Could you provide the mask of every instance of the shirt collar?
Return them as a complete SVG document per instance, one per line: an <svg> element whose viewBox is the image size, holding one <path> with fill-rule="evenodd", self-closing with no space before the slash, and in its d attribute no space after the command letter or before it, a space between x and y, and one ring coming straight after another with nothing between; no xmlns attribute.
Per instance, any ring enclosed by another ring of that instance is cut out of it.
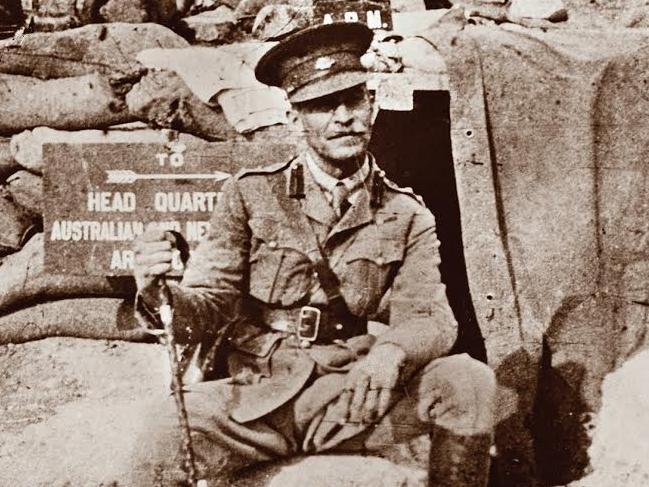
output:
<svg viewBox="0 0 649 487"><path fill-rule="evenodd" d="M330 175L320 168L320 167L314 160L308 150L306 153L306 163L312 176L314 181L330 193L332 192L337 183L342 182L346 187L349 192L359 187L366 179L370 171L370 160L368 155L366 154L363 164L356 172L346 178L340 180Z"/></svg>

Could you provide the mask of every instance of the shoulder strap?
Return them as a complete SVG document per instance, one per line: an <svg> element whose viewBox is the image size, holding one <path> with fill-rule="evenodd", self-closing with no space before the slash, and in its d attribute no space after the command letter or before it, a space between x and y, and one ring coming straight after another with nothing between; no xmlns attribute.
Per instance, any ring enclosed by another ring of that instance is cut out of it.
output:
<svg viewBox="0 0 649 487"><path fill-rule="evenodd" d="M278 163L273 164L241 169L234 177L238 179L244 178L248 176L261 175L271 175L279 172L283 170L291 163L293 159L289 160Z"/></svg>
<svg viewBox="0 0 649 487"><path fill-rule="evenodd" d="M386 177L384 177L383 181L386 187L398 193L406 195L416 200L420 205L426 207L425 203L423 199L419 194L415 193L411 187L401 187Z"/></svg>

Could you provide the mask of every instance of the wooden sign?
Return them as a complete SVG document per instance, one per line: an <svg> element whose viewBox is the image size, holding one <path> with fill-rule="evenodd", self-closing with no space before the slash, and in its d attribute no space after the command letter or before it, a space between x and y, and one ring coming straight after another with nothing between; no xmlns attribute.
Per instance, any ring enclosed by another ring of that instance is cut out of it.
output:
<svg viewBox="0 0 649 487"><path fill-rule="evenodd" d="M132 272L133 258L132 241L150 226L179 231L193 248L207 233L211 214L217 202L223 182L243 167L264 165L289 159L296 151L293 145L237 143L213 143L187 147L183 144L119 143L115 144L46 144L44 150L46 171L44 175L45 199L44 211L45 265L48 272L73 274L108 275L126 275ZM183 269L179 260L174 267L179 271Z"/></svg>
<svg viewBox="0 0 649 487"><path fill-rule="evenodd" d="M364 23L372 29L376 29L391 30L393 26L392 21L392 15L389 0L355 0L351 1L341 0L315 0L314 4L315 20L316 23L331 23L336 21L359 22Z"/></svg>

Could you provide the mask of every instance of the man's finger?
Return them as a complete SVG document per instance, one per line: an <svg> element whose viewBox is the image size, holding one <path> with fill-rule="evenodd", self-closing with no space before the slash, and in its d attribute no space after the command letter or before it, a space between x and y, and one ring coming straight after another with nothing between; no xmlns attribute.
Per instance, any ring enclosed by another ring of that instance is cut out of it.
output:
<svg viewBox="0 0 649 487"><path fill-rule="evenodd" d="M370 423L374 422L377 418L378 414L378 404L379 390L375 389L369 389L366 396L364 406L364 412L363 421L366 423Z"/></svg>
<svg viewBox="0 0 649 487"><path fill-rule="evenodd" d="M347 391L353 391L357 383L361 377L365 375L358 367L357 363L345 376L343 388Z"/></svg>
<svg viewBox="0 0 649 487"><path fill-rule="evenodd" d="M160 229L149 229L137 237L136 241L147 242L154 242L166 240L165 231Z"/></svg>
<svg viewBox="0 0 649 487"><path fill-rule="evenodd" d="M385 389L392 389L396 388L399 378L399 368L390 368L384 376L382 381L378 388Z"/></svg>
<svg viewBox="0 0 649 487"><path fill-rule="evenodd" d="M350 406L349 422L358 423L363 422L363 411L366 395L369 389L370 378L367 376L360 376L355 386L353 396Z"/></svg>
<svg viewBox="0 0 649 487"><path fill-rule="evenodd" d="M162 241L142 242L135 241L133 247L136 254L143 254L154 253L160 251L170 251L172 248L172 243L168 240L160 240Z"/></svg>
<svg viewBox="0 0 649 487"><path fill-rule="evenodd" d="M157 276L163 273L169 272L172 268L172 264L171 261L164 260L166 261L158 261L147 263L135 263L134 268L137 272L143 276L148 277Z"/></svg>
<svg viewBox="0 0 649 487"><path fill-rule="evenodd" d="M340 425L347 423L349 416L349 410L353 394L353 390L344 390L339 397L339 398L334 407L335 409L335 413L334 415Z"/></svg>
<svg viewBox="0 0 649 487"><path fill-rule="evenodd" d="M393 390L385 388L379 391L378 400L378 414L377 412L379 418L386 414L390 406Z"/></svg>
<svg viewBox="0 0 649 487"><path fill-rule="evenodd" d="M160 263L146 268L145 275L148 277L158 276L166 274L172 270L171 264L164 263Z"/></svg>
<svg viewBox="0 0 649 487"><path fill-rule="evenodd" d="M164 251L160 251L148 254L142 254L136 257L136 263L139 265L146 266L153 265L161 263L172 263L173 253L167 250L162 250Z"/></svg>

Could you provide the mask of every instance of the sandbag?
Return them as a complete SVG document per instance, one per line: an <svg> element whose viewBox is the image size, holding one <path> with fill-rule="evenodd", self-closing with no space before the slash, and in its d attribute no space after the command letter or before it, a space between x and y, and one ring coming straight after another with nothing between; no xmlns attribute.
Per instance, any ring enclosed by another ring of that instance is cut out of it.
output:
<svg viewBox="0 0 649 487"><path fill-rule="evenodd" d="M284 92L278 88L266 86L257 81L254 75L254 68L258 60L270 47L272 43L247 42L249 43L232 44L214 48L195 46L185 49L153 49L141 52L137 59L148 68L168 70L178 74L193 93L201 100L211 106L218 104L228 122L240 133L250 133L263 127L288 123L286 115L290 108Z"/></svg>
<svg viewBox="0 0 649 487"><path fill-rule="evenodd" d="M20 165L16 162L11 153L10 146L10 139L6 138L0 138L0 181L3 181L9 176L15 172L20 169Z"/></svg>
<svg viewBox="0 0 649 487"><path fill-rule="evenodd" d="M233 9L226 5L219 5L216 9L203 12L183 19L182 23L193 35L193 41L196 42L217 44L230 43L235 42L240 35L236 27L236 22Z"/></svg>
<svg viewBox="0 0 649 487"><path fill-rule="evenodd" d="M179 75L173 72L161 71L149 71L130 91L126 96L126 103L132 116L158 127L170 128L197 135L208 140L227 140L236 136L236 132L231 128L219 107L213 108L199 100L191 91Z"/></svg>
<svg viewBox="0 0 649 487"><path fill-rule="evenodd" d="M29 240L20 251L7 256L0 262L0 315L28 306L50 300L59 299L94 297L132 298L135 294L135 286L133 280L129 277L107 277L97 276L52 274L45 271L44 260L43 234L39 233Z"/></svg>
<svg viewBox="0 0 649 487"><path fill-rule="evenodd" d="M176 141L187 144L204 141L192 135L178 132L145 128L114 127L108 130L90 130L68 131L57 130L46 127L37 127L31 130L27 130L15 135L11 138L10 149L12 158L21 166L36 174L43 174L43 145L50 143L66 143L70 144L79 143L156 143L165 144Z"/></svg>
<svg viewBox="0 0 649 487"><path fill-rule="evenodd" d="M236 89L267 86L262 84L255 78L254 69L259 59L272 47L273 43L243 42L216 47L194 46L182 49L150 49L140 52L137 56L138 61L147 68L172 71L179 75L193 93L205 103L212 104L220 92L227 89ZM285 99L282 108L289 109L288 103Z"/></svg>
<svg viewBox="0 0 649 487"><path fill-rule="evenodd" d="M264 6L260 9L256 16L253 24L252 33L256 38L266 41L271 40L277 40L289 34L306 27L313 22L313 14L311 10L286 4L272 4Z"/></svg>
<svg viewBox="0 0 649 487"><path fill-rule="evenodd" d="M636 486L645 485L649 475L649 447L646 440L649 433L649 396L646 392L646 375L649 365L649 350L645 349L627 361L623 366L606 377L602 385L602 407L596 419L592 422L590 434L593 442L588 451L592 466L590 475L578 482L576 487L603 486Z"/></svg>
<svg viewBox="0 0 649 487"><path fill-rule="evenodd" d="M0 256L19 250L28 237L37 222L33 214L17 205L14 201L6 187L0 187Z"/></svg>
<svg viewBox="0 0 649 487"><path fill-rule="evenodd" d="M99 13L102 19L107 22L127 22L131 23L142 22L155 22L161 24L171 24L187 11L191 3L189 0L158 0L154 2L147 0L109 0L99 9Z"/></svg>
<svg viewBox="0 0 649 487"><path fill-rule="evenodd" d="M37 216L42 214L43 186L42 177L24 170L20 170L11 175L6 181L7 188L14 202L34 215Z"/></svg>
<svg viewBox="0 0 649 487"><path fill-rule="evenodd" d="M96 72L105 74L116 73L127 74L141 69L135 58L140 50L156 47L175 48L187 47L188 43L184 39L163 26L155 24L137 24L113 23L111 24L95 24L54 33L37 33L25 35L18 44L11 39L0 41L0 72L34 77L45 79L79 76Z"/></svg>
<svg viewBox="0 0 649 487"><path fill-rule="evenodd" d="M102 19L107 22L116 22L139 23L150 21L150 16L147 8L147 4L155 5L155 3L142 0L109 0L99 9L99 13Z"/></svg>
<svg viewBox="0 0 649 487"><path fill-rule="evenodd" d="M45 126L69 130L73 130L91 127L98 128L133 121L134 117L128 111L122 100L108 79L96 74L45 81L21 76L0 74L0 104L3 110L3 115L0 119L0 134L13 134L32 127Z"/></svg>
<svg viewBox="0 0 649 487"><path fill-rule="evenodd" d="M48 19L74 19L75 24L84 23L89 23L93 17L93 15L102 0L64 0L28 1L22 0L22 4L25 16L39 20L42 22ZM36 25L38 31L40 26Z"/></svg>
<svg viewBox="0 0 649 487"><path fill-rule="evenodd" d="M151 340L151 336L136 325L132 303L121 299L107 298L87 298L85 299L66 299L44 303L18 310L12 313L0 316L0 344L19 343L50 337L59 336L100 339L114 339L134 341Z"/></svg>
<svg viewBox="0 0 649 487"><path fill-rule="evenodd" d="M286 4L299 8L297 9L307 10L313 7L313 0L241 0L238 4L235 10L235 18L240 19L250 17L254 18L262 8L268 5Z"/></svg>

